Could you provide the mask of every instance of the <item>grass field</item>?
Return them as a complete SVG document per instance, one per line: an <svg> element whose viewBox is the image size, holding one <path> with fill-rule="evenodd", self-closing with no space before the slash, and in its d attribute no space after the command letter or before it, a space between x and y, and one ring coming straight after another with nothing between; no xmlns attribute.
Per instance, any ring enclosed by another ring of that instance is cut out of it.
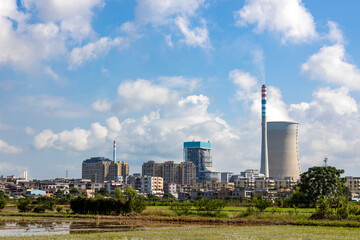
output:
<svg viewBox="0 0 360 240"><path fill-rule="evenodd" d="M100 233L75 234L65 235L38 236L22 237L8 237L5 239L63 239L82 239L86 240L95 239L204 239L209 240L216 239L309 239L313 240L334 239L359 239L360 233L360 228L326 227L294 226L217 226L215 227L187 227L159 229L152 229L140 231L128 231L122 232Z"/></svg>

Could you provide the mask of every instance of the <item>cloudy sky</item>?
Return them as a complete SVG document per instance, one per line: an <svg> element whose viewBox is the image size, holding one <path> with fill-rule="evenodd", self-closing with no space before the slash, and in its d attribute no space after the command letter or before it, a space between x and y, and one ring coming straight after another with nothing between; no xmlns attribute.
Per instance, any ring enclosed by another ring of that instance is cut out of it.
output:
<svg viewBox="0 0 360 240"><path fill-rule="evenodd" d="M323 158L327 156L331 165L345 169L345 174L359 176L360 162L360 117L359 113L360 93L360 28L359 2L355 0L340 1L316 0L75 0L0 0L0 174L21 176L26 168L30 177L39 179L61 177L68 171L70 177L80 178L82 160L95 156L112 157L112 140L117 140L118 159L128 161L132 173L141 171L141 164L148 160L181 162L183 157L183 142L191 140L211 140L213 163L216 170L239 172L249 168L258 169L260 164L260 86L265 82L268 86L268 116L270 120L290 120L299 122L299 152L302 172L315 165L322 165Z"/></svg>

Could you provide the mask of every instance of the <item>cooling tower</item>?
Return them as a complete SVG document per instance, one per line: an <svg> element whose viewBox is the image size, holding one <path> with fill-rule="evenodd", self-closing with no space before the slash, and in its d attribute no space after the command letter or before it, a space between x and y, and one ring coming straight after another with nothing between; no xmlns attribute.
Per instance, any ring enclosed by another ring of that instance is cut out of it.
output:
<svg viewBox="0 0 360 240"><path fill-rule="evenodd" d="M275 179L282 179L286 177L292 177L296 179L300 179L300 169L298 147L298 123L294 122L268 122L267 125L268 154L269 168L269 176Z"/></svg>

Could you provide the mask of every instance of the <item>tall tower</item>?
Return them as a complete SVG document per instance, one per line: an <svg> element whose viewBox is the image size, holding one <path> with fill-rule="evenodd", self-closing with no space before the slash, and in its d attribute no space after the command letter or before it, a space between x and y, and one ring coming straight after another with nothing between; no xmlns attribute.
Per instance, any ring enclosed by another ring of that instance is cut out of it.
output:
<svg viewBox="0 0 360 240"><path fill-rule="evenodd" d="M113 161L116 162L116 142L114 139L113 146Z"/></svg>
<svg viewBox="0 0 360 240"><path fill-rule="evenodd" d="M264 174L266 176L264 177L269 177L269 171L268 156L267 137L267 128L266 111L267 95L266 86L262 84L261 91L261 96L262 102L261 100L262 123L262 135L261 154L261 165L260 172Z"/></svg>

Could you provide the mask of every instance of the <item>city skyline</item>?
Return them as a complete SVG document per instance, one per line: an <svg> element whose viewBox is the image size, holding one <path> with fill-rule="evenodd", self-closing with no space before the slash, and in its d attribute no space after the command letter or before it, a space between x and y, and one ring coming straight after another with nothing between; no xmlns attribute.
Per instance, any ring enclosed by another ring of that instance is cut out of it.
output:
<svg viewBox="0 0 360 240"><path fill-rule="evenodd" d="M321 166L325 156L329 159L328 164L345 170L345 175L358 176L357 171L360 167L360 122L359 108L360 70L360 40L358 7L360 3L354 0L344 2L299 0L250 1L220 0L189 0L177 1L145 0L141 1L111 0L72 1L68 0L26 1L7 0L0 2L0 111L0 174L21 176L26 169L30 179L64 177L67 170L70 178L80 178L82 160L99 156L112 159L114 149L110 147L116 139L117 160L129 162L131 173L141 172L142 163L152 159L158 162L170 161L183 162L183 143L189 141L212 141L213 168L219 171L239 172L248 169L260 169L261 149L261 84L267 85L267 121L295 121L299 123L299 149L301 172L314 165Z"/></svg>

